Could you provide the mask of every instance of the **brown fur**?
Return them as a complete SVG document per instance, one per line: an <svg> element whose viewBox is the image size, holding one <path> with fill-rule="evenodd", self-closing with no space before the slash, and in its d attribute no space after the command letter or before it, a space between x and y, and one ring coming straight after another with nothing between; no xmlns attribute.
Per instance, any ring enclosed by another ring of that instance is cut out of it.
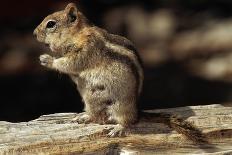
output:
<svg viewBox="0 0 232 155"><path fill-rule="evenodd" d="M123 37L116 35L109 34L108 32L93 25L78 11L75 5L71 3L65 9L65 10L54 13L45 18L39 26L35 29L34 33L37 37L38 41L48 44L53 52L59 53L60 57L56 58L46 54L40 56L41 64L50 68L69 75L76 84L85 104L85 110L89 116L82 121L87 122L91 121L101 123L115 123L120 124L120 130L129 125L133 123L137 120L137 100L142 88L143 78L143 71L141 66L140 59L137 54L134 46L130 41ZM47 23L51 21L55 22L55 27L47 27ZM115 130L109 134L113 136L120 131ZM76 121L80 121L79 117Z"/></svg>
<svg viewBox="0 0 232 155"><path fill-rule="evenodd" d="M111 34L104 30L93 25L79 12L74 4L70 2L65 9L65 10L54 13L46 17L38 27L33 31L39 41L49 45L52 51L58 53L61 57L55 58L46 54L40 56L41 64L47 67L69 75L76 84L79 92L83 99L85 106L85 110L87 113L87 117L80 117L75 120L79 122L95 122L103 124L108 123L115 123L119 125L108 134L111 136L115 136L121 133L122 130L138 120L137 102L142 89L143 81L143 71L140 58L132 42L121 36ZM184 123L183 121L173 117L164 115L163 120L167 123L181 133L183 133L192 139L191 135L197 138L199 131L187 123ZM47 27L48 21L54 21L53 26ZM192 135L191 133L192 128L194 132ZM162 120L159 116L156 118Z"/></svg>

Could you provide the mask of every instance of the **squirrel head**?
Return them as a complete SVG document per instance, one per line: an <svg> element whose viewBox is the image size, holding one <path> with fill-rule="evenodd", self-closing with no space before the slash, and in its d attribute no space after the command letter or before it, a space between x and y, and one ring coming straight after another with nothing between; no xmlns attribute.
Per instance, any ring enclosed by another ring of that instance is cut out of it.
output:
<svg viewBox="0 0 232 155"><path fill-rule="evenodd" d="M46 17L36 29L35 29L33 34L37 37L37 40L46 44L49 45L50 49L54 52L60 52L62 53L67 52L71 50L70 48L74 48L75 44L74 36L79 34L77 33L83 28L87 26L88 26L88 22L81 12L79 12L75 4L73 3L69 3L64 10L56 12Z"/></svg>

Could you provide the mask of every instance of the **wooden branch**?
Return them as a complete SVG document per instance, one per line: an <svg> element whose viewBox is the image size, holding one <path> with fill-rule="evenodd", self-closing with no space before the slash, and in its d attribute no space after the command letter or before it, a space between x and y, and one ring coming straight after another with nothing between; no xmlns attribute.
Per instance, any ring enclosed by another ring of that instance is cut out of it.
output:
<svg viewBox="0 0 232 155"><path fill-rule="evenodd" d="M71 120L79 114L71 113L60 113L42 116L35 120L29 122L13 123L2 121L0 121L0 154L82 154L124 154L128 153L135 154L139 153L144 154L166 154L170 153L175 154L184 154L188 153L195 154L199 154L203 153L208 154L232 154L232 107L225 107L221 105L207 105L205 106L196 106L154 110L148 111L154 113L167 113L174 114L187 121L192 123L203 132L209 143L205 144L197 144L189 140L184 136L178 133L164 124L155 122L151 123L141 121L137 124L128 132L126 137L118 138L110 138L106 137L107 129L114 127L114 125L82 124L72 123Z"/></svg>

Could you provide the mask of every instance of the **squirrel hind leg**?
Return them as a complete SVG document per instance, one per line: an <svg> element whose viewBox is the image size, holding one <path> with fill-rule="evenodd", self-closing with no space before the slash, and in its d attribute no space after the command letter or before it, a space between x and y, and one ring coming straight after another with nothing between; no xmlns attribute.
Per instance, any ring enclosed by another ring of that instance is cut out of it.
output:
<svg viewBox="0 0 232 155"><path fill-rule="evenodd" d="M133 104L136 102L130 102L132 103L126 102L118 102L118 101L116 102L110 108L109 106L108 112L110 115L109 119L110 117L111 121L117 122L115 123L117 124L115 127L111 128L109 134L108 132L108 137L121 137L126 135L125 133L126 129L128 129L131 125L137 121L137 112L136 105Z"/></svg>
<svg viewBox="0 0 232 155"><path fill-rule="evenodd" d="M121 124L121 125L126 127L129 126L137 121L137 108L136 103L133 99L132 101L122 101L124 102L117 101L112 105L109 107L108 108L108 114L109 114L111 119L115 121L117 124Z"/></svg>

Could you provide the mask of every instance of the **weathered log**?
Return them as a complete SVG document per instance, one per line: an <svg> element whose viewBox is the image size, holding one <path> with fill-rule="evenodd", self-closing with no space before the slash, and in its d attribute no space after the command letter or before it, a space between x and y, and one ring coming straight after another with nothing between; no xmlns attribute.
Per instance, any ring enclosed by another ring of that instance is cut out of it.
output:
<svg viewBox="0 0 232 155"><path fill-rule="evenodd" d="M155 122L151 123L141 121L128 131L126 137L116 138L110 138L106 137L108 129L114 127L114 125L82 124L74 123L70 120L81 114L71 113L60 113L42 116L35 120L27 122L13 123L2 121L0 121L0 154L89 154L139 154L163 154L167 153L178 154L184 154L188 153L195 154L199 154L203 153L208 154L232 154L232 107L226 107L216 104L218 105L194 106L166 109L160 109L148 111L154 113L168 114L173 114L177 115L184 120L193 124L204 134L207 139L208 143L202 144L198 144L188 139L183 135L178 133L164 124Z"/></svg>

